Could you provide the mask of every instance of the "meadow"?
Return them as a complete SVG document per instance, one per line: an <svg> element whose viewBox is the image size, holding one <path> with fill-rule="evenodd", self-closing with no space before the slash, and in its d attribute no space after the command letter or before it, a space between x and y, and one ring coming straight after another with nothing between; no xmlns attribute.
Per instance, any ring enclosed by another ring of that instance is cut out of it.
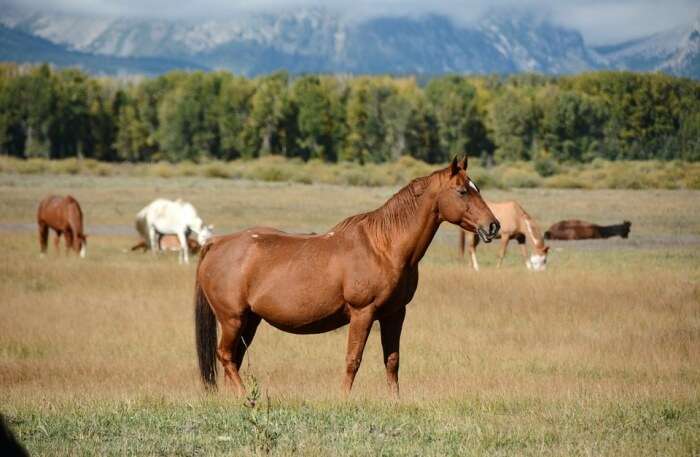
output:
<svg viewBox="0 0 700 457"><path fill-rule="evenodd" d="M248 399L238 399L221 383L218 393L205 394L198 379L193 336L193 286L195 265L179 266L175 255L154 256L127 251L137 239L132 223L135 213L156 196L188 199L219 234L253 225L270 225L297 232L322 232L346 216L377 207L397 190L397 186L348 186L254 181L198 176L161 177L120 174L108 175L0 173L0 297L0 411L32 455L630 455L700 455L700 190L487 189L482 193L490 200L517 199L545 227L563 218L578 218L603 223L633 222L629 240L553 242L547 272L528 273L514 243L501 269L495 269L495 245L478 247L482 271L475 273L457 254L457 228L443 225L422 263L420 285L408 312L402 340L401 401L389 401L377 328L373 329L350 400L339 395L347 328L314 337L289 335L262 324L242 369L250 391ZM37 202L47 193L72 194L83 204L89 238L87 260L51 251L45 259L39 257L34 221Z"/></svg>

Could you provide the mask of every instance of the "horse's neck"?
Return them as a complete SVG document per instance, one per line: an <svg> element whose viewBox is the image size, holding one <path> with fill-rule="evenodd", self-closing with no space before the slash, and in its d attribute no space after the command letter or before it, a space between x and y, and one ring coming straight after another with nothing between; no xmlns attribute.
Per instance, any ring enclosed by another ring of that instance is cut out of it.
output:
<svg viewBox="0 0 700 457"><path fill-rule="evenodd" d="M407 266L415 267L425 254L437 231L440 221L436 208L435 198L427 192L419 198L418 206L411 211L411 223L391 234L389 245L384 247L389 251L394 263L402 268Z"/></svg>
<svg viewBox="0 0 700 457"><path fill-rule="evenodd" d="M529 238L533 246L540 248L540 249L544 247L544 241L543 237L539 228L533 220L526 215L523 215L522 218L523 223L525 226L525 231L527 238Z"/></svg>
<svg viewBox="0 0 700 457"><path fill-rule="evenodd" d="M603 238L607 238L615 236L622 235L624 225L613 225L609 226L599 226L599 233Z"/></svg>

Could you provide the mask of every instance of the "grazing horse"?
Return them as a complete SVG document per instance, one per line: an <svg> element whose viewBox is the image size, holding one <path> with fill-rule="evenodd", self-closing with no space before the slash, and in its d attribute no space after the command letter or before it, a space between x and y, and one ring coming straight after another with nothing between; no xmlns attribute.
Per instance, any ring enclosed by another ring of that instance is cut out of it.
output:
<svg viewBox="0 0 700 457"><path fill-rule="evenodd" d="M447 221L479 234L486 243L496 236L500 226L467 174L467 158L461 164L455 159L449 167L412 181L376 210L347 218L322 235L291 235L271 228L253 228L229 235L216 237L203 247L196 275L195 296L195 320L196 342L201 377L207 387L216 387L217 358L222 363L226 377L241 396L245 391L238 372L262 318L277 329L296 334L311 334L327 332L349 324L343 388L346 395L350 392L372 324L378 319L388 384L392 393L398 396L399 342L407 305L411 300L418 285L418 265L442 222ZM217 320L221 327L221 338L217 346Z"/></svg>
<svg viewBox="0 0 700 457"><path fill-rule="evenodd" d="M500 203L486 202L486 204L498 220L501 226L499 237L501 242L497 266L500 267L506 252L508 243L512 239L516 239L520 247L528 269L539 271L546 269L546 264L549 247L545 245L540 229L536 223L516 201L510 201ZM464 256L465 240L468 245L473 268L478 272L479 266L476 257L476 250L479 240L471 234L460 230L460 255ZM534 253L529 257L526 245L526 239L529 239Z"/></svg>
<svg viewBox="0 0 700 457"><path fill-rule="evenodd" d="M182 249L180 245L179 240L176 235L161 235L159 238L159 246L160 250L177 251L179 252ZM195 240L188 237L187 240L188 247L191 254L195 254L200 251L201 245ZM131 247L131 251L141 250L145 252L148 250L148 243L144 240L143 240Z"/></svg>
<svg viewBox="0 0 700 457"><path fill-rule="evenodd" d="M60 236L64 235L67 252L72 248L83 259L86 255L87 236L83 231L83 215L79 204L76 199L71 196L62 197L50 195L46 197L40 202L37 213L37 218L40 246L42 255L46 253L49 233L49 229L53 229L56 234L54 241L55 246L58 251L59 248Z"/></svg>
<svg viewBox="0 0 700 457"><path fill-rule="evenodd" d="M545 232L545 239L564 240L598 239L619 236L626 239L629 235L631 226L631 221L623 221L623 223L618 225L602 226L579 220L565 220L554 224Z"/></svg>
<svg viewBox="0 0 700 457"><path fill-rule="evenodd" d="M181 247L180 251L179 262L189 263L189 253L187 240L189 233L194 233L197 237L197 242L202 246L212 234L213 226L204 224L191 204L180 200L173 201L164 199L156 199L138 213L135 224L137 230L146 241L151 251L155 253L161 249L158 240L158 235L176 235Z"/></svg>

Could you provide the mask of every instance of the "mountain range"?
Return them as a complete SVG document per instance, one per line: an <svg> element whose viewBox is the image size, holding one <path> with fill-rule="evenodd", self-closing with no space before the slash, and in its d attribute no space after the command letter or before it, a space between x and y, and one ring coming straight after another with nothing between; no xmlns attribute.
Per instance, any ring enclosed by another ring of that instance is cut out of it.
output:
<svg viewBox="0 0 700 457"><path fill-rule="evenodd" d="M579 31L558 25L535 14L491 12L472 24L460 24L443 15L391 16L348 18L323 8L304 8L273 13L246 13L233 18L197 21L154 19L94 17L31 10L10 4L4 5L0 14L0 59L19 62L49 62L59 66L78 66L97 74L158 74L175 69L229 70L235 73L252 76L282 69L295 73L401 74L488 73L509 74L523 72L562 74L604 69L622 69L634 71L657 71L700 79L700 16L687 25L627 42L597 47L588 46Z"/></svg>

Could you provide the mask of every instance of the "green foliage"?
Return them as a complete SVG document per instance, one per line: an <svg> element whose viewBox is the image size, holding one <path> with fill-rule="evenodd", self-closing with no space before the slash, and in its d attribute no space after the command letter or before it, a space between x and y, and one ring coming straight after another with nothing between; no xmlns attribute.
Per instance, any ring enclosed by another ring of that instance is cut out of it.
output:
<svg viewBox="0 0 700 457"><path fill-rule="evenodd" d="M447 76L430 81L425 90L432 111L437 121L439 142L441 152L438 160L447 161L452 157L464 155L468 153L479 155L485 150L491 149L490 142L487 137L482 114L477 110L476 99L476 89L465 78L457 76Z"/></svg>
<svg viewBox="0 0 700 457"><path fill-rule="evenodd" d="M411 78L311 75L296 77L280 72L251 80L226 73L172 72L157 78L128 83L104 78L93 78L76 69L54 70L46 65L34 67L0 64L0 153L23 158L93 158L102 161L157 162L201 162L278 155L308 161L374 163L393 162L407 155L429 163L442 163L464 154L480 157L487 166L504 161L533 161L540 177L553 177L559 163L589 162L598 158L613 160L700 160L700 85L695 81L658 74L603 72L561 77L531 75L476 77L454 75L431 79L423 89ZM349 172L348 181L368 181Z"/></svg>

